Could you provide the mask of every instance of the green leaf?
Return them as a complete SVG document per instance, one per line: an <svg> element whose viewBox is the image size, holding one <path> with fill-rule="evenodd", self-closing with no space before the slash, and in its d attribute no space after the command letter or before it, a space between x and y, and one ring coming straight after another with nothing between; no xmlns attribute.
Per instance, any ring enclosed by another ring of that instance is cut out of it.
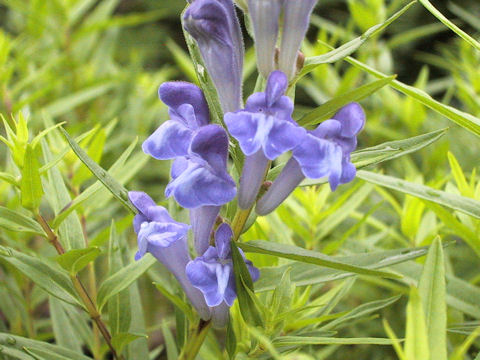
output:
<svg viewBox="0 0 480 360"><path fill-rule="evenodd" d="M243 319L249 324L256 326L263 326L263 321L260 312L256 304L256 300L252 298L256 295L253 292L253 283L250 274L243 258L237 246L237 242L231 241L231 248L237 294L239 305Z"/></svg>
<svg viewBox="0 0 480 360"><path fill-rule="evenodd" d="M321 253L305 249L291 245L283 244L260 240L255 240L244 243L239 243L238 246L246 252L260 253L280 257L330 268L342 271L365 275L378 276L389 278L398 278L398 275L388 272L375 270L370 266L364 267L344 262L338 258L328 256Z"/></svg>
<svg viewBox="0 0 480 360"><path fill-rule="evenodd" d="M351 158L352 161L358 169L371 165L395 159L422 149L438 140L444 136L449 128L445 128L417 136L401 140L391 141L383 143L379 145L363 149L352 153Z"/></svg>
<svg viewBox="0 0 480 360"><path fill-rule="evenodd" d="M70 137L66 131L62 128L60 128L63 134L70 145L72 149L79 158L90 170L99 181L130 211L135 214L137 213L137 209L131 203L128 198L128 191L121 185L102 168L96 163L86 154L84 150L80 148L73 138Z"/></svg>
<svg viewBox="0 0 480 360"><path fill-rule="evenodd" d="M415 87L404 84L396 79L388 83L393 88L417 100L424 105L438 113L446 117L460 126L477 135L480 136L480 119L470 114L464 112L435 100L427 93ZM378 78L386 80L391 78L390 77L351 57L347 57L346 61L366 72Z"/></svg>
<svg viewBox="0 0 480 360"><path fill-rule="evenodd" d="M31 144L27 144L24 158L24 162L22 171L21 188L21 194L22 206L28 209L35 211L39 207L43 194L43 190L39 170L40 167L36 152Z"/></svg>
<svg viewBox="0 0 480 360"><path fill-rule="evenodd" d="M262 268L260 278L255 285L257 292L270 290L274 289L277 281L288 268L291 268L291 281L297 286L301 286L317 284L346 278L355 275L352 273L347 273L341 270L321 267L312 264L302 263L294 263L278 267ZM368 252L364 251L354 255L334 258L338 261L358 266L367 266L373 269L390 266L420 257L426 255L428 248L423 246L423 248L401 249L395 250Z"/></svg>
<svg viewBox="0 0 480 360"><path fill-rule="evenodd" d="M5 172L0 172L0 180L2 180L14 186L19 186L20 184L16 177L13 175L9 173Z"/></svg>
<svg viewBox="0 0 480 360"><path fill-rule="evenodd" d="M392 345L392 340L385 338L344 338L322 337L315 337L293 336L284 336L273 340L274 345L278 347L283 346L326 345L358 345L362 344L379 345Z"/></svg>
<svg viewBox="0 0 480 360"><path fill-rule="evenodd" d="M365 317L394 303L400 299L401 295L382 300L378 300L357 306L357 307L350 311L345 315L330 322L326 325L319 328L322 330L335 330L339 328L339 325L349 322L361 317Z"/></svg>
<svg viewBox="0 0 480 360"><path fill-rule="evenodd" d="M54 220L51 226L55 229L62 224L65 219L74 211L91 199L93 195L94 195L103 188L102 182L99 181L93 184L86 189L65 207L62 210ZM113 175L117 175L124 180L125 176L129 174L128 170L131 169L128 163L125 163L128 158L131 154L135 147L137 142L135 140L121 155L109 169L108 172ZM98 195L95 200L98 205Z"/></svg>
<svg viewBox="0 0 480 360"><path fill-rule="evenodd" d="M57 167L52 167L47 172L47 179L49 180L44 182L46 197L45 197L56 215L60 213L64 205L71 201L70 195L61 173ZM66 250L82 248L85 246L84 237L81 223L76 213L71 213L60 226L58 229L59 236L59 240ZM41 144L45 163L51 162L52 156L50 149L45 139L42 139Z"/></svg>
<svg viewBox="0 0 480 360"><path fill-rule="evenodd" d="M97 302L99 310L100 311L112 296L127 288L152 266L154 265L156 261L154 257L147 255L140 260L130 264L114 274L110 276L103 282L98 291Z"/></svg>
<svg viewBox="0 0 480 360"><path fill-rule="evenodd" d="M108 83L96 85L89 87L72 94L56 100L44 107L43 110L52 118L65 114L73 109L78 106L95 99L104 94L108 91L114 87L115 83L113 81Z"/></svg>
<svg viewBox="0 0 480 360"><path fill-rule="evenodd" d="M164 339L167 352L167 360L178 360L178 350L172 334L170 330L165 321L163 321L161 326Z"/></svg>
<svg viewBox="0 0 480 360"><path fill-rule="evenodd" d="M68 312L76 311L76 309L52 296L49 296L49 309L55 341L59 345L72 350L78 353L82 353L82 339L78 332L79 325L78 322L74 323L68 315Z"/></svg>
<svg viewBox="0 0 480 360"><path fill-rule="evenodd" d="M422 307L422 302L416 288L412 286L410 293L410 299L407 306L407 318L405 342L405 354L407 359L412 360L430 360L429 349L429 344L427 336L427 331L425 323L425 316Z"/></svg>
<svg viewBox="0 0 480 360"><path fill-rule="evenodd" d="M237 341L232 322L231 318L227 326L226 338L226 342L225 346L229 359L231 360L235 359L236 352L237 346Z"/></svg>
<svg viewBox="0 0 480 360"><path fill-rule="evenodd" d="M112 336L112 344L116 351L120 354L123 350L125 346L134 341L140 338L146 338L148 337L144 334L136 334L125 332L121 332L123 333L118 333Z"/></svg>
<svg viewBox="0 0 480 360"><path fill-rule="evenodd" d="M63 268L68 271L71 275L75 275L91 262L95 260L101 253L100 248L96 247L89 247L82 249L72 249L61 255L57 256L56 260L60 265Z"/></svg>
<svg viewBox="0 0 480 360"><path fill-rule="evenodd" d="M306 58L304 66L302 70L293 81L293 84L304 76L312 71L318 66L322 64L335 62L344 58L350 55L363 45L368 39L380 33L387 27L407 11L412 5L416 3L416 0L404 6L401 10L397 12L384 22L376 25L370 28L364 33L362 35L327 53L322 55Z"/></svg>
<svg viewBox="0 0 480 360"><path fill-rule="evenodd" d="M378 164L404 156L422 149L438 140L445 135L449 128L438 130L421 135L401 140L391 141L387 142L371 147L356 151L351 154L351 160L358 170L368 166ZM305 179L300 186L307 186L323 184L328 181L325 179ZM269 173L268 178L272 180L279 174L284 165L284 164L274 167Z"/></svg>
<svg viewBox="0 0 480 360"><path fill-rule="evenodd" d="M437 9L427 0L419 0L420 3L438 19L445 25L449 28L464 40L472 46L478 50L480 50L480 43L470 36L449 20Z"/></svg>
<svg viewBox="0 0 480 360"><path fill-rule="evenodd" d="M162 284L155 282L154 284L159 291L171 302L188 317L190 321L194 321L195 317L189 305L179 297L167 290Z"/></svg>
<svg viewBox="0 0 480 360"><path fill-rule="evenodd" d="M105 129L100 129L95 135L88 147L87 155L95 162L98 164L101 160L104 147L107 136ZM87 169L83 164L75 173L72 180L72 183L77 186L81 185L85 181L89 179L92 175L88 168Z"/></svg>
<svg viewBox="0 0 480 360"><path fill-rule="evenodd" d="M91 360L91 358L84 355L63 347L45 342L26 338L6 333L0 333L0 344L6 344L11 347L19 350L23 350L25 348L32 350L40 351L44 354L55 355L63 357L64 359L77 360ZM49 359L56 359L54 358L46 358Z"/></svg>
<svg viewBox="0 0 480 360"><path fill-rule="evenodd" d="M443 250L440 239L436 238L430 247L419 283L419 293L425 313L426 327L428 336L430 355L432 359L441 360L447 360L447 342L446 337L447 315L446 297L445 270Z"/></svg>
<svg viewBox="0 0 480 360"><path fill-rule="evenodd" d="M0 205L0 227L4 228L11 231L33 233L42 236L46 237L45 233L41 226L35 221L28 217L18 212L14 211Z"/></svg>
<svg viewBox="0 0 480 360"><path fill-rule="evenodd" d="M51 295L56 297L65 302L75 305L80 305L74 288L70 280L68 273L59 268L57 269L48 262L28 255L7 247L0 246L0 259L2 259L17 269L41 288Z"/></svg>
<svg viewBox="0 0 480 360"><path fill-rule="evenodd" d="M107 303L108 309L108 315L110 328L113 336L120 333L126 333L129 331L131 322L131 312L130 293L129 289L125 289L120 292L109 299ZM111 276L113 275L124 267L124 263L122 257L122 250L119 244L118 236L116 230L115 223L113 219L110 228L110 232L108 248L108 275Z"/></svg>
<svg viewBox="0 0 480 360"><path fill-rule="evenodd" d="M476 218L480 218L480 201L468 198L458 195L434 189L427 186L413 183L393 177L360 170L356 173L358 177L368 182L395 190L448 207Z"/></svg>
<svg viewBox="0 0 480 360"><path fill-rule="evenodd" d="M318 124L334 115L338 110L349 103L359 101L369 96L390 83L395 79L395 76L388 77L369 83L358 88L344 93L340 96L334 98L326 102L312 111L303 116L298 122L299 125L304 126L312 126Z"/></svg>

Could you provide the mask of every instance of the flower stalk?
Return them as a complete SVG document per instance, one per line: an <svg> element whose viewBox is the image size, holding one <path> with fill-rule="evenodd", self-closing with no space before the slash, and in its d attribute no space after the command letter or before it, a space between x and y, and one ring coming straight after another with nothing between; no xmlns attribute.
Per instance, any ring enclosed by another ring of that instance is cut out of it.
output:
<svg viewBox="0 0 480 360"><path fill-rule="evenodd" d="M192 332L186 345L183 349L179 357L179 360L194 360L196 357L205 339L212 324L210 320L206 321L201 319L198 325Z"/></svg>

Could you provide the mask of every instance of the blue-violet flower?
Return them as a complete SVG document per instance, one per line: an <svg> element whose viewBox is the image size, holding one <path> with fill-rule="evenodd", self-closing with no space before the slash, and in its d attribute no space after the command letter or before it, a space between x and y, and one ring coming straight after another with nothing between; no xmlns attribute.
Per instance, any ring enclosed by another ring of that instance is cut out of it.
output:
<svg viewBox="0 0 480 360"><path fill-rule="evenodd" d="M134 229L138 237L138 251L134 258L139 261L148 251L173 274L182 287L190 301L204 320L210 319L211 313L201 292L192 286L186 275L185 268L191 259L188 252L187 241L188 225L174 221L170 216L165 208L156 205L154 201L146 194L142 192L129 192L129 199L139 212L134 219Z"/></svg>
<svg viewBox="0 0 480 360"><path fill-rule="evenodd" d="M275 56L276 46L279 30L279 26L280 16L284 0L248 0L248 7L254 31L256 55L257 59L257 65L260 72L266 79L272 71L275 70Z"/></svg>
<svg viewBox="0 0 480 360"><path fill-rule="evenodd" d="M231 257L231 247L230 243L233 233L229 225L225 223L220 225L215 234L215 247L211 246L208 249L202 256L190 261L186 267L186 274L192 285L202 292L209 307L216 307L225 304L229 307L232 306L236 296L236 289L232 258ZM249 260L245 260L248 269L253 281L259 280L259 270L253 266ZM212 318L215 323L215 313Z"/></svg>
<svg viewBox="0 0 480 360"><path fill-rule="evenodd" d="M301 182L305 177L315 179L327 177L332 190L336 189L339 184L344 184L353 180L356 174L356 168L350 161L350 155L357 145L357 135L362 129L365 123L365 114L359 103L351 103L341 109L332 119L324 121L314 130L307 133L299 145L292 151L292 157L287 163L282 171L262 198L257 202L256 211L259 215L268 214L284 201L288 196Z"/></svg>
<svg viewBox="0 0 480 360"><path fill-rule="evenodd" d="M289 80L292 79L296 72L298 54L303 40L306 34L309 24L310 16L317 1L318 0L286 0L284 8L284 19L283 32L278 62L279 64L279 69L283 71L287 74Z"/></svg>
<svg viewBox="0 0 480 360"><path fill-rule="evenodd" d="M231 135L237 139L242 150L246 157L240 181L239 196L238 195L239 206L244 209L251 207L255 200L262 183L269 161L273 160L282 154L296 147L303 138L305 133L304 129L298 126L292 118L293 102L284 94L289 84L286 75L279 71L273 71L267 81L266 91L253 94L248 98L245 109L225 114L225 122Z"/></svg>
<svg viewBox="0 0 480 360"><path fill-rule="evenodd" d="M242 99L242 79L244 48L241 30L232 0L196 0L189 7L184 15L184 27L197 42L208 73L215 84L221 105L224 112L237 110L241 107Z"/></svg>

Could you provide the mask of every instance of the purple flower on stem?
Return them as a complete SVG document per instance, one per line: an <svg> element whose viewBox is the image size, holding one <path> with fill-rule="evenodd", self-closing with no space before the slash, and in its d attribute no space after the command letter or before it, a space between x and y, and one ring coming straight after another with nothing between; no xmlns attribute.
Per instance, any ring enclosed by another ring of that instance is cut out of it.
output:
<svg viewBox="0 0 480 360"><path fill-rule="evenodd" d="M138 246L139 250L135 256L136 261L142 258L148 251L172 273L181 285L188 298L199 314L205 320L210 319L211 315L210 310L205 301L202 293L192 286L186 275L185 268L191 259L188 252L187 241L188 225L174 221L170 216L165 208L156 205L154 201L146 194L142 192L129 192L129 199L139 212L134 219L134 229L138 237Z"/></svg>
<svg viewBox="0 0 480 360"><path fill-rule="evenodd" d="M353 180L356 174L356 168L350 161L350 155L357 145L357 135L362 129L365 123L365 114L359 103L351 103L341 109L332 119L324 121L314 130L307 133L302 141L293 151L292 157L287 163L280 174L266 193L257 203L256 212L260 215L265 215L269 213L282 203L295 188L302 182L305 177L315 179L327 177L333 192L340 184L344 184Z"/></svg>
<svg viewBox="0 0 480 360"><path fill-rule="evenodd" d="M287 74L289 80L293 78L296 72L296 66L299 49L300 50L301 44L306 34L310 20L310 16L317 1L318 0L286 0L284 7L284 21L283 32L278 63L279 61L279 69L283 71Z"/></svg>
<svg viewBox="0 0 480 360"><path fill-rule="evenodd" d="M284 0L248 0L248 7L254 31L256 55L257 59L257 65L260 72L266 79L272 71L275 70L275 54L276 46L279 30L279 22Z"/></svg>
<svg viewBox="0 0 480 360"><path fill-rule="evenodd" d="M237 139L242 150L246 157L240 181L240 186L238 199L241 209L248 209L253 205L264 178L265 172L270 161L297 146L304 136L305 130L297 125L292 118L293 102L284 94L288 85L288 81L284 73L275 71L270 74L267 82L266 91L253 94L248 98L245 109L225 115L225 122L231 135Z"/></svg>
<svg viewBox="0 0 480 360"><path fill-rule="evenodd" d="M228 136L224 129L217 125L207 125L196 131L192 139L189 151L187 156L176 159L172 166L172 180L168 185L165 192L167 197L173 195L178 203L185 208L197 208L203 206L220 206L232 200L236 194L235 182L227 172L228 140Z"/></svg>
<svg viewBox="0 0 480 360"><path fill-rule="evenodd" d="M185 82L168 82L161 85L159 89L159 97L169 108L169 112L171 119L165 122L143 143L142 147L145 153L157 159L162 160L172 159L181 156L186 156L195 130L209 123L209 112L207 103L200 88L193 84Z"/></svg>
<svg viewBox="0 0 480 360"><path fill-rule="evenodd" d="M200 290L203 294L206 302L208 306L215 308L222 305L227 308L233 305L236 295L236 290L230 244L233 234L229 224L221 224L215 233L215 247L211 246L208 249L203 255L189 262L186 268L187 276L193 286ZM249 260L245 260L249 271L253 281L259 280L259 271L252 264ZM224 325L225 316L219 316L220 319L216 319L215 312L213 313L212 319L215 325L220 326Z"/></svg>
<svg viewBox="0 0 480 360"><path fill-rule="evenodd" d="M184 14L184 27L197 42L207 70L216 87L220 102L224 111L235 111L241 107L242 97L242 76L244 51L241 30L232 0L195 0Z"/></svg>

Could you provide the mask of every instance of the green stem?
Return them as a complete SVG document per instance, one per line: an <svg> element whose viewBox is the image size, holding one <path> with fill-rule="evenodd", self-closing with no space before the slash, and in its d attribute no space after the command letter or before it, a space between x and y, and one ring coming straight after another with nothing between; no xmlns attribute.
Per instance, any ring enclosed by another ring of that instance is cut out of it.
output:
<svg viewBox="0 0 480 360"><path fill-rule="evenodd" d="M194 360L196 357L206 337L211 326L211 321L200 320L198 327L194 331L191 335L187 343L181 353L178 359L181 360Z"/></svg>
<svg viewBox="0 0 480 360"><path fill-rule="evenodd" d="M244 227L252 210L252 208L248 209L244 209L238 208L231 225L233 233L233 241L237 241L240 236L242 233Z"/></svg>

